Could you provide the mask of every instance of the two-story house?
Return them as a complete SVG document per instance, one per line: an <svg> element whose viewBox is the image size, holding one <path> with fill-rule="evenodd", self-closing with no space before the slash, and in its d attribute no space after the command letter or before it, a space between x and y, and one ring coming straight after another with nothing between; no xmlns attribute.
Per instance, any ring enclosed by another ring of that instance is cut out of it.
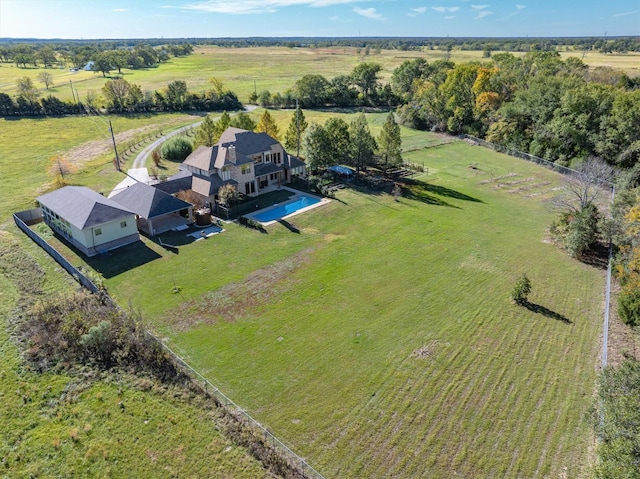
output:
<svg viewBox="0 0 640 479"><path fill-rule="evenodd" d="M300 159L286 152L280 143L265 133L257 133L236 128L227 128L213 147L201 146L189 155L181 165L181 169L191 173L191 190L202 198L204 203L213 203L220 187L225 184L233 184L239 192L249 196L256 196L270 191L290 181L292 177L305 174L305 163Z"/></svg>

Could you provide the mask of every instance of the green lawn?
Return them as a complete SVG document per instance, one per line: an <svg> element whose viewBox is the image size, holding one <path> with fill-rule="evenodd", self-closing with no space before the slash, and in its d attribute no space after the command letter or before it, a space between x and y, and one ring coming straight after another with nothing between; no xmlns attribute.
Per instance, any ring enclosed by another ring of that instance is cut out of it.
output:
<svg viewBox="0 0 640 479"><path fill-rule="evenodd" d="M396 203L389 195L343 190L335 202L291 219L302 234L294 234L280 224L269 228L267 235L230 224L222 235L181 247L177 256L150 242L146 248L161 256L107 279L106 285L115 297L139 310L191 363L328 477L449 477L453 471L463 477L587 477L592 436L584 415L591 403L599 345L603 283L602 272L572 260L547 241L545 231L553 216L546 204L561 180L556 174L527 163L461 142L415 151L407 156L431 169ZM525 271L533 283L531 310L509 303L508 296L515 281Z"/></svg>

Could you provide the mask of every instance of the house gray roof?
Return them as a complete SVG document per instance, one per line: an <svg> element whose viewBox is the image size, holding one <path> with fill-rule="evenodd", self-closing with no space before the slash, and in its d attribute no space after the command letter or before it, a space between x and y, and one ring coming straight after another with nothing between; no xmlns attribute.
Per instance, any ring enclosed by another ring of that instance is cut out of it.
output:
<svg viewBox="0 0 640 479"><path fill-rule="evenodd" d="M112 200L105 197L86 187L66 186L36 198L40 204L58 215L80 230L104 224L124 218L128 218L134 214L131 210Z"/></svg>
<svg viewBox="0 0 640 479"><path fill-rule="evenodd" d="M246 130L242 130L235 128L228 128L222 135L218 144L227 147L233 145L235 146L237 153L247 156L271 150L271 147L280 143L271 137L267 133L261 132L258 133Z"/></svg>
<svg viewBox="0 0 640 479"><path fill-rule="evenodd" d="M191 189L192 179L192 173L186 169L180 171L174 175L170 177L165 181L154 185L153 186L158 189L172 195L177 193L181 191L185 191Z"/></svg>
<svg viewBox="0 0 640 479"><path fill-rule="evenodd" d="M112 197L112 200L133 211L139 216L146 219L153 218L189 208L190 204L158 189L143 183L135 183Z"/></svg>
<svg viewBox="0 0 640 479"><path fill-rule="evenodd" d="M266 163L262 164L257 164L254 168L256 177L278 172L281 171L281 167L274 163Z"/></svg>
<svg viewBox="0 0 640 479"><path fill-rule="evenodd" d="M200 146L188 156L184 161L183 164L191 166L206 171L212 171L214 168L215 157L212 153L212 148L205 146Z"/></svg>
<svg viewBox="0 0 640 479"><path fill-rule="evenodd" d="M196 175L193 175L191 188L194 192L206 197L212 196L217 194L220 187L225 184L230 184L237 185L237 181L231 180L224 181L217 175L213 175L210 177L204 177Z"/></svg>
<svg viewBox="0 0 640 479"><path fill-rule="evenodd" d="M305 162L298 157L297 157L293 155L286 154L285 157L285 167L289 169L292 168L300 167L301 166L305 166Z"/></svg>

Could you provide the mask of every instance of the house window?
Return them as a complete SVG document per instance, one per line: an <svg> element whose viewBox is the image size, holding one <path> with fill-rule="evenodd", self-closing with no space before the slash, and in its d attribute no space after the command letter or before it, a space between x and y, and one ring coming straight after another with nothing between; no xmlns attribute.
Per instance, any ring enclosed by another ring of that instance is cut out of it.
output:
<svg viewBox="0 0 640 479"><path fill-rule="evenodd" d="M255 165L256 164L261 164L263 160L262 159L262 155L257 155L253 157Z"/></svg>
<svg viewBox="0 0 640 479"><path fill-rule="evenodd" d="M229 167L225 167L221 170L220 175L221 179L224 181L231 179L231 168Z"/></svg>
<svg viewBox="0 0 640 479"><path fill-rule="evenodd" d="M120 227L122 228L126 228L127 226L127 222L125 221L121 221L120 223Z"/></svg>
<svg viewBox="0 0 640 479"><path fill-rule="evenodd" d="M271 154L269 153L265 153L265 163L267 163L271 162Z"/></svg>
<svg viewBox="0 0 640 479"><path fill-rule="evenodd" d="M279 152L275 153L274 152L275 159L275 163L279 165L282 162L281 157L281 153Z"/></svg>
<svg viewBox="0 0 640 479"><path fill-rule="evenodd" d="M251 170L251 165L249 164L245 164L241 166L241 172L243 175L250 174Z"/></svg>
<svg viewBox="0 0 640 479"><path fill-rule="evenodd" d="M102 233L101 228L97 228L95 229L94 230L94 235L97 236L101 235Z"/></svg>

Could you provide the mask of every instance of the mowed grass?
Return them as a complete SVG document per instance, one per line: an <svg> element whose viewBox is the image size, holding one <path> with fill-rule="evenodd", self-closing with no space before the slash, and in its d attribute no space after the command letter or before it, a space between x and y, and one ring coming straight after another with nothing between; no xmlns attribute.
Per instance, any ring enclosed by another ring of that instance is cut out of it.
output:
<svg viewBox="0 0 640 479"><path fill-rule="evenodd" d="M591 432L584 415L591 404L599 346L603 284L603 273L573 260L546 240L546 229L554 214L546 206L562 179L555 174L528 163L460 142L418 151L407 156L431 169L396 203L389 195L343 190L333 203L290 219L302 232L296 235L281 225L270 227L267 235L230 225L223 234L181 248L178 256L149 244L159 257L107 279L106 285L119 301L140 310L186 359L328 477L449 477L453 472L464 477L587 477L590 459ZM508 297L515 281L524 272L533 282L532 310L511 304Z"/></svg>
<svg viewBox="0 0 640 479"><path fill-rule="evenodd" d="M359 54L357 48L296 48L274 47L226 48L211 46L198 46L190 56L175 58L154 68L135 70L123 69L121 76L130 82L140 85L143 90L152 91L164 88L173 80L185 80L191 91L201 92L211 88L209 81L213 76L224 80L226 87L237 93L241 101L246 102L253 91L283 92L293 87L296 81L307 73L321 74L329 79L351 72L359 62L375 62L384 66L380 73L381 81L389 82L394 69L407 59L424 58L430 62L449 57L453 62L488 61L481 51L452 50L449 55L443 50L405 51L391 50L371 51L367 56L362 48ZM31 77L43 97L52 94L66 100L73 99L70 80L82 99L90 91L100 95L102 87L108 79L98 72L70 72L64 69L18 68L13 64L0 63L0 92L16 95L16 79L26 76ZM571 56L581 57L590 66L610 66L636 77L640 72L638 65L640 55L635 53L621 54L601 54L596 52L564 51L560 53L565 58ZM36 76L43 71L53 74L54 84L48 91ZM524 55L515 51L514 55Z"/></svg>

